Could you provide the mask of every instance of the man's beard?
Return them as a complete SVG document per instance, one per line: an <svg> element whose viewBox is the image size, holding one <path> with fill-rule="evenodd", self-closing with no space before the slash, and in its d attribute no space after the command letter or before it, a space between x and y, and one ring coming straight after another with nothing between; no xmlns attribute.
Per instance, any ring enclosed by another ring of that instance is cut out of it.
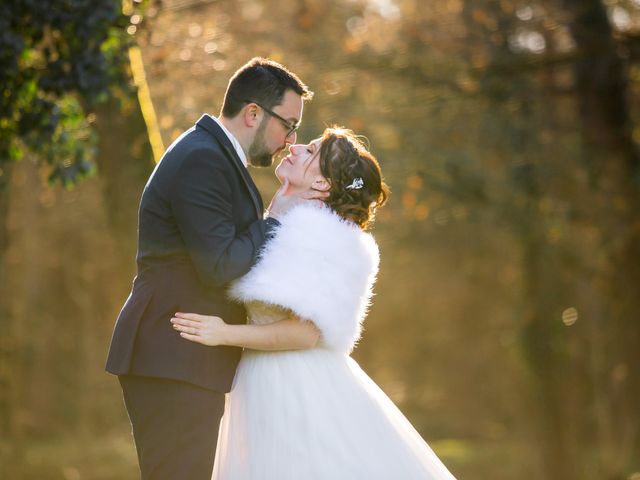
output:
<svg viewBox="0 0 640 480"><path fill-rule="evenodd" d="M254 139L249 148L248 157L248 161L252 166L261 167L267 167L272 165L276 152L270 152L266 145L264 132L268 123L266 117L261 123Z"/></svg>

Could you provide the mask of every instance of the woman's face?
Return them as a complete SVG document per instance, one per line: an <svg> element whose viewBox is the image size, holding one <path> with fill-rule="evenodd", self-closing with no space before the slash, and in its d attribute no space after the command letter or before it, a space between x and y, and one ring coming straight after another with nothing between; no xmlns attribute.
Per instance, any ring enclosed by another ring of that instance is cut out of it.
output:
<svg viewBox="0 0 640 480"><path fill-rule="evenodd" d="M309 189L322 190L327 190L329 185L326 179L322 176L319 163L320 153L321 139L319 138L312 141L308 144L294 144L289 147L290 154L283 158L275 171L277 178L283 183L285 179L289 179L289 188L287 193L296 193L311 190Z"/></svg>

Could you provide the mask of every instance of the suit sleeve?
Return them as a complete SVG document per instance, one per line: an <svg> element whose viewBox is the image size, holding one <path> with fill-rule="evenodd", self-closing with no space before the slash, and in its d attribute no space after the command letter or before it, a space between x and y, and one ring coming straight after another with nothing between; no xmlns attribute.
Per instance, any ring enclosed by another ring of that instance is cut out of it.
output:
<svg viewBox="0 0 640 480"><path fill-rule="evenodd" d="M193 264L204 284L223 285L245 274L255 262L259 251L276 224L272 219L259 219L252 223L245 232L237 232L232 217L233 213L231 184L228 177L233 173L227 161L222 162L212 159L212 150L195 150L188 153L172 182L171 195L172 210Z"/></svg>

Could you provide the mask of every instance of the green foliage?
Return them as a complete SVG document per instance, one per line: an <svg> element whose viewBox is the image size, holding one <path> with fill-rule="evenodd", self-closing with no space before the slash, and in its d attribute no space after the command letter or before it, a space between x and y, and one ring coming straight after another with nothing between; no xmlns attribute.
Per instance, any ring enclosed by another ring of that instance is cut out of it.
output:
<svg viewBox="0 0 640 480"><path fill-rule="evenodd" d="M93 170L91 161L95 152L96 138L91 125L91 108L110 97L113 88L130 89L126 54L131 38L124 30L130 19L121 12L121 3L116 0L7 0L0 5L0 170L8 162L19 160L27 150L35 152L39 161L51 166L50 180L68 187Z"/></svg>

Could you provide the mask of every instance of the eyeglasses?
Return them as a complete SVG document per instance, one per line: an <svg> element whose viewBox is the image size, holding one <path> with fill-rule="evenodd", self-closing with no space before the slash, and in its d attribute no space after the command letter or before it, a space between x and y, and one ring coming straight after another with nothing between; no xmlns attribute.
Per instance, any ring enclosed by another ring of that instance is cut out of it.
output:
<svg viewBox="0 0 640 480"><path fill-rule="evenodd" d="M249 103L253 103L257 105L261 108L267 113L273 117L279 120L283 126L287 129L287 133L285 138L287 138L295 132L300 126L300 122L295 122L293 123L284 118L273 111L265 107L259 103L252 100L244 100L244 102Z"/></svg>

